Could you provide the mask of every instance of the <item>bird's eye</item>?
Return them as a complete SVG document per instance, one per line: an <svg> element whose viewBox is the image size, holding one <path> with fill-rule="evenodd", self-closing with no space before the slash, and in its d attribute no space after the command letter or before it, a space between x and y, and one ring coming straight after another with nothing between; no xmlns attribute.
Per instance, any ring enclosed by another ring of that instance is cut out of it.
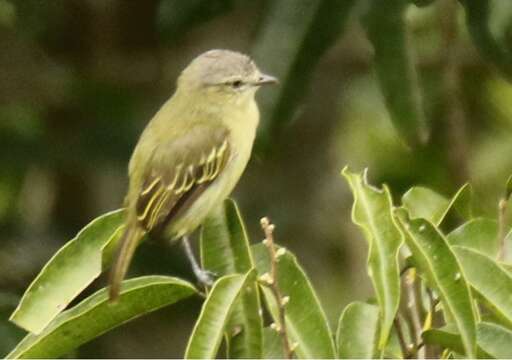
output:
<svg viewBox="0 0 512 360"><path fill-rule="evenodd" d="M237 80L233 81L230 83L233 88L240 88L242 85L243 84L241 80Z"/></svg>

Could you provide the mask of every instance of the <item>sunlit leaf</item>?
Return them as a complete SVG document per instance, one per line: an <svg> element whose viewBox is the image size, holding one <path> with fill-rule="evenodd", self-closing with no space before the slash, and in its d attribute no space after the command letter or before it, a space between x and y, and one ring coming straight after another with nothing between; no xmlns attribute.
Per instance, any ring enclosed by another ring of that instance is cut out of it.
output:
<svg viewBox="0 0 512 360"><path fill-rule="evenodd" d="M335 358L335 349L327 319L316 294L306 275L294 256L287 250L283 255L278 258L277 266L278 282L282 295L290 297L285 309L287 329L292 342L297 342L297 347L295 352L299 358ZM270 263L267 248L262 244L251 246L259 275L270 272ZM277 305L269 289L264 287L265 300L269 307L275 322L278 317Z"/></svg>
<svg viewBox="0 0 512 360"><path fill-rule="evenodd" d="M512 358L512 331L498 325L491 323L483 322L478 324L477 329L477 333L478 343L482 350L486 353L497 359L508 359Z"/></svg>
<svg viewBox="0 0 512 360"><path fill-rule="evenodd" d="M12 358L56 358L65 355L77 347L126 322L144 314L174 303L196 293L195 288L190 284L182 280L170 277L160 276L146 276L123 281L119 301L115 303L109 303L107 289L101 289L74 307L61 313L39 335L33 334L27 335L7 357Z"/></svg>
<svg viewBox="0 0 512 360"><path fill-rule="evenodd" d="M472 191L470 185L466 184L460 188L450 201L445 197L430 189L421 186L413 187L404 194L402 198L402 203L409 213L412 218L423 218L438 226L439 226L451 209L454 208L466 219L470 219L472 215L471 204Z"/></svg>
<svg viewBox="0 0 512 360"><path fill-rule="evenodd" d="M392 215L392 202L389 190L385 187L381 190L369 186L363 175L349 172L346 167L342 173L348 181L354 196L354 204L352 210L352 221L361 227L365 236L369 243L368 270L375 290L380 309L381 326L378 344L379 350L384 348L400 302L400 286L398 256L399 249L403 241L403 237Z"/></svg>
<svg viewBox="0 0 512 360"><path fill-rule="evenodd" d="M227 200L211 214L204 222L201 237L201 256L203 267L213 272L219 276L238 273L243 274L252 269L254 265L245 228L236 204L231 200ZM262 319L260 314L259 289L255 281L246 286L242 291L239 302L235 306L225 330L230 338L229 357L234 358L260 358L262 350Z"/></svg>
<svg viewBox="0 0 512 360"><path fill-rule="evenodd" d="M466 247L477 250L491 257L496 257L499 249L498 232L498 225L495 220L483 218L476 218L465 223L448 234L446 238L451 246L457 245Z"/></svg>
<svg viewBox="0 0 512 360"><path fill-rule="evenodd" d="M99 217L94 220L81 231L75 238L64 245L48 262L29 286L15 311L11 316L10 320L25 329L36 334L42 331L60 312L64 310L73 299L102 273L103 249L110 247L117 242L124 219L124 213L121 209Z"/></svg>
<svg viewBox="0 0 512 360"><path fill-rule="evenodd" d="M512 331L495 324L487 322L481 322L477 324L477 340L478 344L477 351L478 358L490 358L503 359L512 358ZM452 350L459 353L463 353L463 348L460 336L456 331L454 326L448 325L440 329L431 329L424 332L422 336L426 344L435 344Z"/></svg>
<svg viewBox="0 0 512 360"><path fill-rule="evenodd" d="M469 283L487 302L497 314L508 322L512 327L512 275L500 266L494 259L475 250L459 246L453 246L452 248L461 264L465 275Z"/></svg>
<svg viewBox="0 0 512 360"><path fill-rule="evenodd" d="M476 315L468 283L456 257L442 234L430 223L423 219L409 219L405 210L401 209L397 213L405 235L405 240L420 271L426 278L430 286L436 289L440 296L443 308L454 321L461 335L466 355L474 358L476 349Z"/></svg>
<svg viewBox="0 0 512 360"><path fill-rule="evenodd" d="M188 359L210 359L216 356L221 342L224 330L235 304L241 293L243 288L247 286L250 282L255 280L256 271L252 270L244 275L227 275L221 278L215 283L202 307L202 309L189 340L184 357Z"/></svg>
<svg viewBox="0 0 512 360"><path fill-rule="evenodd" d="M378 306L359 302L353 302L345 308L339 320L336 336L336 341L338 348L338 357L342 359L361 358L374 358L377 346L378 334L379 310Z"/></svg>
<svg viewBox="0 0 512 360"><path fill-rule="evenodd" d="M438 345L445 349L449 349L459 354L464 354L464 346L461 339L460 335L457 330L456 326L452 324L449 324L440 329L434 328L427 330L422 333L422 338L426 345ZM476 351L478 358L491 358L493 357L483 351L480 346L478 346ZM480 324L477 324L477 331L478 329Z"/></svg>

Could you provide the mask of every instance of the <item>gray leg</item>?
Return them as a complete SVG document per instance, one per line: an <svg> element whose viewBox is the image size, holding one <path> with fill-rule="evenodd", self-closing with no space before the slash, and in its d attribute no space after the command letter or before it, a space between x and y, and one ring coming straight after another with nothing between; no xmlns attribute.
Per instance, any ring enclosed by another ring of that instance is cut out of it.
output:
<svg viewBox="0 0 512 360"><path fill-rule="evenodd" d="M193 272L200 283L206 286L211 286L214 282L215 278L215 274L201 268L198 263L194 255L190 244L187 236L182 236L182 242L186 255L188 259L191 264Z"/></svg>

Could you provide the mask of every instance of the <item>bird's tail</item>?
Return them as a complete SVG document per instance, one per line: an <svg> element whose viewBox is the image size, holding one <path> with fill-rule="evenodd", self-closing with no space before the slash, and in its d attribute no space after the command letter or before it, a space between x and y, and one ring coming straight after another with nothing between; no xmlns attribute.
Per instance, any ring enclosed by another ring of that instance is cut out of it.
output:
<svg viewBox="0 0 512 360"><path fill-rule="evenodd" d="M112 303L117 300L119 296L121 283L125 276L134 253L137 246L144 233L144 232L139 226L128 224L120 240L113 266L111 270L110 277L109 299Z"/></svg>

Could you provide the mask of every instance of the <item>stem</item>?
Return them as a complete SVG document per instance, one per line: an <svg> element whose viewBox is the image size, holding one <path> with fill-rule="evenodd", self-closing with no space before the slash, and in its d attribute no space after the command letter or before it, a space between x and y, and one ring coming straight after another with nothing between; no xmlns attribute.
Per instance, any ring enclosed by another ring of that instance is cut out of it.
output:
<svg viewBox="0 0 512 360"><path fill-rule="evenodd" d="M394 326L396 330L399 342L402 352L404 358L410 358L410 349L406 342L405 338L401 324L399 317L397 315L394 320Z"/></svg>
<svg viewBox="0 0 512 360"><path fill-rule="evenodd" d="M432 290L432 289L427 287L426 289L429 299L430 310L431 320L431 327L435 328L442 326L442 321L437 315L435 309L438 303L439 303L439 299L436 299ZM439 358L441 354L441 349L437 346L429 345L425 347L426 354L426 358L430 359L431 358Z"/></svg>
<svg viewBox="0 0 512 360"><path fill-rule="evenodd" d="M294 346L291 345L286 326L285 307L288 301L289 297L283 297L279 288L277 272L277 267L278 255L274 244L273 233L275 226L271 224L267 217L263 217L260 222L265 235L264 243L268 250L270 259L271 268L269 277L265 277L263 282L271 291L277 304L278 310L278 320L279 322L275 329L282 339L283 350L286 358L291 359L293 358L294 350Z"/></svg>
<svg viewBox="0 0 512 360"><path fill-rule="evenodd" d="M421 338L422 326L420 317L421 313L418 305L417 293L415 287L417 280L415 269L411 269L407 274L404 280L404 285L406 292L406 305L409 316L408 317L411 322L412 337L414 342L413 353L414 357L424 358L424 351L419 352L419 345L421 342Z"/></svg>

